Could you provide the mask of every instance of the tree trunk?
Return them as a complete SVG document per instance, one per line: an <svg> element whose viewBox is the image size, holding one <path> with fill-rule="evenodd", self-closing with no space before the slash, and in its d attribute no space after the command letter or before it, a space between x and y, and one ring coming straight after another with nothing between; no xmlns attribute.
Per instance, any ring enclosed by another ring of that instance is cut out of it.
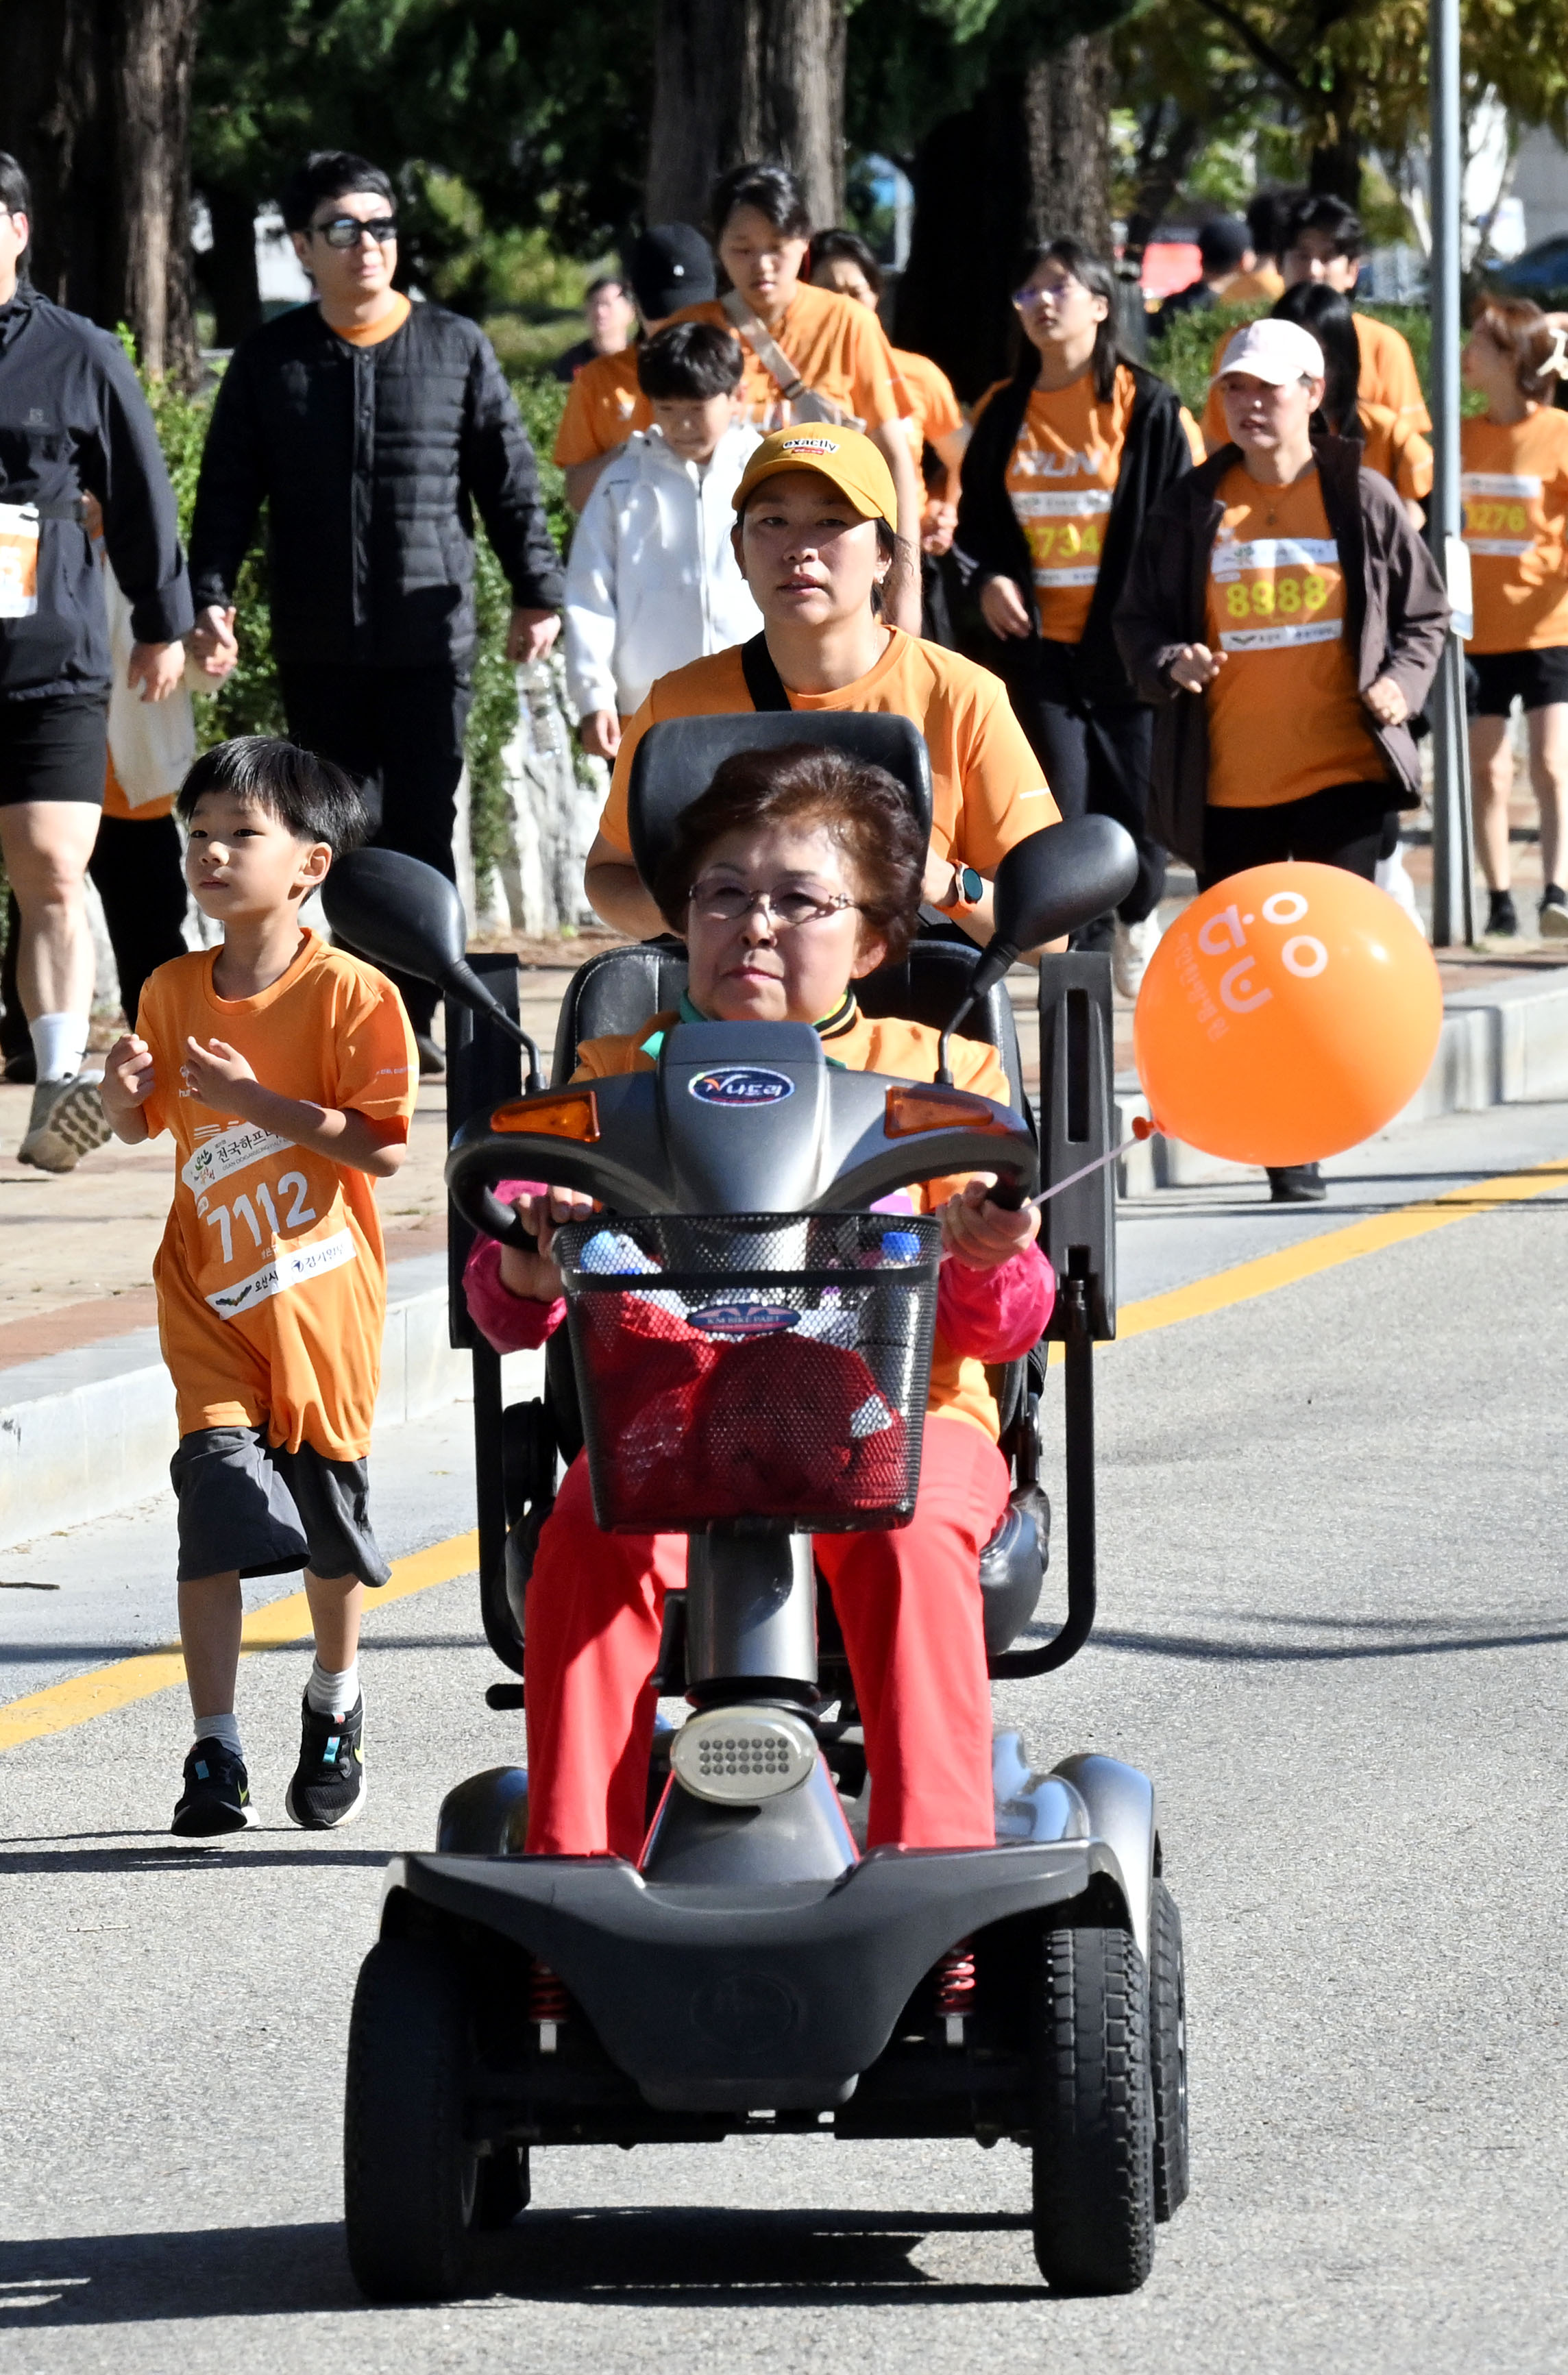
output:
<svg viewBox="0 0 1568 2375"><path fill-rule="evenodd" d="M1029 161L1015 77L994 79L968 111L939 123L922 144L911 167L915 206L908 261L895 297L897 343L931 356L946 371L961 398L972 402L1010 367L1013 316L1009 301L1030 209Z"/></svg>
<svg viewBox="0 0 1568 2375"><path fill-rule="evenodd" d="M733 166L747 160L783 161L800 178L814 224L836 223L842 211L845 0L660 0L646 206L647 220L704 223L712 183Z"/></svg>
<svg viewBox="0 0 1568 2375"><path fill-rule="evenodd" d="M1023 105L1031 176L1031 231L1038 241L1071 235L1101 257L1109 257L1111 248L1108 130L1113 78L1110 41L1103 36L1080 36L1030 65L1024 82Z"/></svg>
<svg viewBox="0 0 1568 2375"><path fill-rule="evenodd" d="M254 226L256 205L250 195L208 183L204 188L212 230L212 246L197 265L197 276L214 315L214 342L219 348L231 349L258 325L261 318Z"/></svg>
<svg viewBox="0 0 1568 2375"><path fill-rule="evenodd" d="M1335 195L1354 209L1360 208L1362 160L1361 143L1353 135L1315 146L1311 153L1308 185L1312 194Z"/></svg>
<svg viewBox="0 0 1568 2375"><path fill-rule="evenodd" d="M125 321L134 331L144 368L190 376L196 367L190 301L188 139L197 0L6 0L6 73L0 82L0 144L17 156L32 182L37 218L29 268L43 294L110 329Z"/></svg>

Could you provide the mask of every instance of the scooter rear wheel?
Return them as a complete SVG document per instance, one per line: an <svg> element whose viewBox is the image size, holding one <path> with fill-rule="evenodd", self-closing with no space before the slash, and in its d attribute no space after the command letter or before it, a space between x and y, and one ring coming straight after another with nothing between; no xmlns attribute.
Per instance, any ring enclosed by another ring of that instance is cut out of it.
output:
<svg viewBox="0 0 1568 2375"><path fill-rule="evenodd" d="M480 2162L464 2135L464 2087L467 2051L467 2021L460 1970L438 1947L420 1941L392 1937L374 1945L360 1967L350 2025L345 2121L345 2206L348 2256L355 2281L371 2301L444 2300L460 2290L466 2272L466 2242L480 2200Z"/></svg>
<svg viewBox="0 0 1568 2375"><path fill-rule="evenodd" d="M1154 2166L1154 2210L1157 2222L1167 2222L1185 2199L1189 2189L1189 2168L1184 1951L1179 1910L1163 1879L1154 1879L1150 1903L1150 2050L1155 2126Z"/></svg>
<svg viewBox="0 0 1568 2375"><path fill-rule="evenodd" d="M1149 2065L1148 1982L1143 1959L1131 1937L1118 1929L1074 1928L1050 1932L1043 1940L1034 2037L1033 2235L1036 2263L1055 2292L1083 2296L1124 2294L1139 2288L1151 2270L1154 2243L1153 2101Z"/></svg>

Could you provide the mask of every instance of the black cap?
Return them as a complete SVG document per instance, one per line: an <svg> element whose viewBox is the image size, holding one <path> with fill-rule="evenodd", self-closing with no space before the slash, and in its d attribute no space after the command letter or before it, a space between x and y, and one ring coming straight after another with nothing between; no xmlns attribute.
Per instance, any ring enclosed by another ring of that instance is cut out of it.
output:
<svg viewBox="0 0 1568 2375"><path fill-rule="evenodd" d="M1198 230L1197 242L1204 269L1212 272L1233 270L1240 266L1245 252L1253 243L1247 225L1236 218L1220 217L1204 224Z"/></svg>
<svg viewBox="0 0 1568 2375"><path fill-rule="evenodd" d="M633 296L644 321L663 321L689 305L713 300L716 288L713 260L707 241L695 228L683 222L654 227L638 235L628 258L628 273Z"/></svg>

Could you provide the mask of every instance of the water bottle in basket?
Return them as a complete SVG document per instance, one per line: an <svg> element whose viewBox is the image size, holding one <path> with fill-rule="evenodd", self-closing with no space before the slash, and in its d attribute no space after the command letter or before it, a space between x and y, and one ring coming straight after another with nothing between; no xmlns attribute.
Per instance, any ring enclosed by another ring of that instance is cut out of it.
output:
<svg viewBox="0 0 1568 2375"><path fill-rule="evenodd" d="M694 1531L751 1518L817 1532L901 1526L914 1514L934 1331L940 1223L923 1217L857 1212L808 1215L629 1216L565 1227L552 1247L563 1276L596 1520L611 1531Z"/></svg>

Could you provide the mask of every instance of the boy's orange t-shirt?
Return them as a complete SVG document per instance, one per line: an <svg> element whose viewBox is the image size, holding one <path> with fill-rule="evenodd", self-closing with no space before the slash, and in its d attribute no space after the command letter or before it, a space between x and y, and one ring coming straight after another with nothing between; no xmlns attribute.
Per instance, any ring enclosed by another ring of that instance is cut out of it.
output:
<svg viewBox="0 0 1568 2375"><path fill-rule="evenodd" d="M899 1018L873 1018L858 1013L849 1031L835 1031L830 1045L832 1058L848 1068L915 1081L936 1079L940 1035L937 1030ZM999 1433L997 1408L980 1359L955 1354L938 1332L934 1348L927 1411L967 1421L996 1441ZM653 1033L672 1028L680 1018L672 1011L652 1017L635 1033L597 1037L581 1044L573 1079L600 1079L655 1068L643 1045ZM955 1036L949 1046L954 1085L1008 1106L1011 1096L1001 1058L989 1044ZM915 1211L932 1213L963 1188L965 1176L951 1176L914 1184L907 1191Z"/></svg>
<svg viewBox="0 0 1568 2375"><path fill-rule="evenodd" d="M307 930L299 954L280 979L251 999L223 1000L213 991L214 950L184 955L157 969L143 991L136 1028L153 1052L155 1088L143 1106L151 1136L169 1129L177 1148L174 1198L154 1268L163 1355L175 1385L180 1435L212 1426L265 1426L272 1445L296 1450L303 1440L329 1459L358 1459L367 1453L379 1381L385 1308L385 1258L371 1177L196 1101L181 1080L187 1036L224 1041L246 1058L262 1084L284 1096L357 1112L387 1126L390 1142L404 1140L418 1095L418 1053L399 996L383 975Z"/></svg>
<svg viewBox="0 0 1568 2375"><path fill-rule="evenodd" d="M1515 425L1503 425L1478 417L1461 422L1461 490L1464 515L1463 536L1471 556L1475 628L1468 647L1480 655L1568 645L1568 414L1542 406Z"/></svg>
<svg viewBox="0 0 1568 2375"><path fill-rule="evenodd" d="M1262 808L1295 800L1334 785L1385 781L1388 772L1359 696L1356 666L1344 636L1345 583L1315 468L1286 489L1263 486L1238 467L1227 473L1216 491L1224 510L1211 556L1207 599L1207 644L1228 658L1207 691L1209 752L1208 803L1220 808Z"/></svg>
<svg viewBox="0 0 1568 2375"><path fill-rule="evenodd" d="M866 676L833 692L817 695L789 692L790 708L800 712L851 711L903 715L920 728L929 750L933 788L932 850L988 876L1013 844L1059 821L1059 811L999 679L972 660L892 628L884 655ZM615 847L630 856L627 802L632 760L643 735L650 725L672 718L745 713L752 708L737 646L657 679L622 737L599 830Z"/></svg>
<svg viewBox="0 0 1568 2375"><path fill-rule="evenodd" d="M1374 317L1353 313L1361 357L1357 396L1364 401L1385 408L1421 432L1429 431L1432 425L1412 352L1402 334ZM1203 433L1210 455L1231 440L1218 385L1211 385L1202 419ZM1216 343L1211 362L1211 380L1218 376L1225 349L1236 333L1233 329L1224 333Z"/></svg>
<svg viewBox="0 0 1568 2375"><path fill-rule="evenodd" d="M772 327L772 336L793 364L807 387L858 419L868 431L911 416L914 408L879 322L869 309L843 294L799 282L781 323ZM774 380L746 340L741 340L744 361L741 393L745 419L763 432L790 424L795 415ZM673 317L676 322L703 322L735 332L722 303L715 299L686 308Z"/></svg>
<svg viewBox="0 0 1568 2375"><path fill-rule="evenodd" d="M1008 495L1031 552L1041 636L1051 642L1076 645L1083 636L1094 596L1104 535L1136 394L1136 382L1130 370L1119 365L1108 401L1096 399L1092 373L1087 371L1062 390L1033 389L1005 474ZM1181 418L1196 461L1203 459L1199 434L1184 408ZM997 391L989 389L978 411Z"/></svg>
<svg viewBox="0 0 1568 2375"><path fill-rule="evenodd" d="M652 406L639 385L637 363L638 349L635 344L619 352L593 358L579 370L571 383L553 448L553 462L563 468L593 460L620 445L634 431L648 429L653 423Z"/></svg>

